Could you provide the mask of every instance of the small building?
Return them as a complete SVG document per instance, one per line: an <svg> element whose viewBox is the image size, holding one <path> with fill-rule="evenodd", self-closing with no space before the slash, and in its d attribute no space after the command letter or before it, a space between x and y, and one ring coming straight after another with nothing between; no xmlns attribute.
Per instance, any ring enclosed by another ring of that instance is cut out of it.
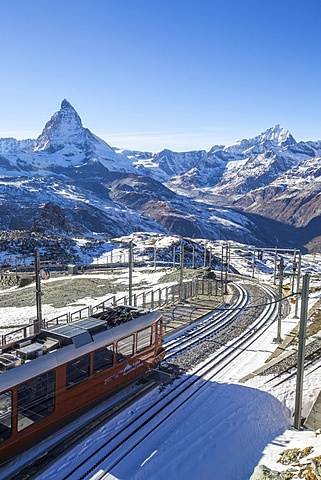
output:
<svg viewBox="0 0 321 480"><path fill-rule="evenodd" d="M78 265L73 265L69 264L68 267L68 274L75 275L79 274L78 273Z"/></svg>

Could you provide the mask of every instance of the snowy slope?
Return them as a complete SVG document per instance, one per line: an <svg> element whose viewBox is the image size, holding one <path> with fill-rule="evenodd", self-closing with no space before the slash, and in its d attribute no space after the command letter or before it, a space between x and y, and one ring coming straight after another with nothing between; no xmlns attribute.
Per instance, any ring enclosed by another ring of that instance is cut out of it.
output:
<svg viewBox="0 0 321 480"><path fill-rule="evenodd" d="M244 139L231 145L219 147L213 147L208 153L206 159L189 170L171 179L167 184L172 188L177 189L182 188L188 190L192 185L198 188L211 187L212 194L225 195L243 194L258 187L267 185L277 177L301 162L315 156L319 151L319 142L310 142L309 146L302 143L298 144L288 130L277 125L251 139Z"/></svg>
<svg viewBox="0 0 321 480"><path fill-rule="evenodd" d="M113 148L83 126L80 116L67 100L63 100L61 107L50 119L37 139L17 140L10 138L0 139L0 189L1 209L0 224L2 229L33 228L53 229L58 232L59 224L53 228L49 215L43 215L44 205L50 204L49 212L60 207L62 216L66 219L62 233L67 235L71 232L102 233L109 235L128 233L130 229L164 231L193 237L216 238L265 243L272 241L262 227L265 217L277 221L273 230L273 242L286 241L291 244L297 240L290 231L283 228L284 222L301 228L319 215L319 188L316 181L321 164L321 141L297 143L289 131L277 125L250 139L244 139L230 145L216 145L209 151L174 152L167 149L157 153L132 151ZM304 237L304 242L310 236L321 236L321 229L315 228Z"/></svg>
<svg viewBox="0 0 321 480"><path fill-rule="evenodd" d="M287 449L313 447L313 451L299 463L304 466L308 460L321 454L321 436L310 430L297 431L292 428L296 394L296 376L277 386L268 381L274 376L257 376L244 383L239 381L246 375L261 367L277 346L274 341L277 326L274 321L261 337L243 350L242 357L230 362L228 368L219 373L197 394L172 413L168 421L149 435L138 447L121 462L117 463L109 472L101 470L100 477L137 480L148 479L160 480L166 478L178 480L210 479L225 480L249 480L256 466L264 465L279 472L292 469L294 479L301 478L298 465L285 465L279 462L280 454ZM140 412L160 395L159 390L155 390L131 406L90 438L85 440L48 467L47 471L36 474L37 479L63 479L70 461L81 463L84 456L93 446L97 446L114 431L127 422L128 418ZM320 359L305 372L302 402L304 417L318 392ZM9 307L2 309L3 325L13 319L34 318L34 306L21 308ZM237 269L250 277L252 267L246 268L244 262L247 252L246 246L234 245L232 249L232 263ZM290 314L282 322L282 334L288 334L297 323L293 304ZM302 257L303 270L311 273L310 266L320 264L320 259ZM265 284L271 282L273 277L265 272L261 263L255 273ZM44 302L44 312L51 318L62 313ZM49 438L37 446L37 453L49 449L53 440ZM83 304L90 305L103 301L105 297L81 299ZM138 286L146 276L146 269L135 272ZM14 470L15 462L11 462L1 472L4 477ZM320 297L320 293L312 293L309 299L309 309ZM160 273L154 273L154 284L161 288ZM313 286L319 285L320 270L316 269ZM20 456L18 461L27 460L31 457L28 452ZM110 406L110 401L97 408L96 413ZM159 238L158 240L171 244L172 238ZM128 274L125 268L121 276L126 282ZM219 255L222 246L217 243L215 252ZM102 275L92 275L93 280L100 280ZM190 370L187 374L193 381L194 372ZM273 255L268 259L273 266ZM69 305L65 311L74 311ZM243 261L237 253L244 254ZM72 424L65 428L70 431Z"/></svg>
<svg viewBox="0 0 321 480"><path fill-rule="evenodd" d="M0 151L4 159L8 160L13 169L25 174L51 169L54 173L58 167L76 167L91 161L99 162L110 171L125 172L135 172L127 157L114 151L106 142L93 134L88 129L83 127L81 119L77 112L67 100L63 100L59 111L54 114L46 124L42 132L36 140L17 141L13 139L0 139ZM1 173L5 174L3 168Z"/></svg>

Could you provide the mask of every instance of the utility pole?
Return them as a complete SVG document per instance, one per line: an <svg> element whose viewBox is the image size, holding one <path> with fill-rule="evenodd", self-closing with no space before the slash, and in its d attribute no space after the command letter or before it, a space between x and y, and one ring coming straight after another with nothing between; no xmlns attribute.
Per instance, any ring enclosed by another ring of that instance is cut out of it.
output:
<svg viewBox="0 0 321 480"><path fill-rule="evenodd" d="M192 249L192 267L194 270L195 266L195 246L193 246Z"/></svg>
<svg viewBox="0 0 321 480"><path fill-rule="evenodd" d="M305 274L303 277L302 293L301 304L301 314L300 318L299 339L298 353L297 374L296 393L295 402L294 427L297 431L301 429L301 416L302 404L303 382L304 368L305 346L306 329L308 309L309 283L309 275Z"/></svg>
<svg viewBox="0 0 321 480"><path fill-rule="evenodd" d="M184 245L182 240L181 239L180 246L180 279L179 292L180 300L182 300L183 296L182 288L183 286L183 276L184 258Z"/></svg>
<svg viewBox="0 0 321 480"><path fill-rule="evenodd" d="M299 318L298 315L298 311L299 293L300 286L301 268L301 252L299 252L298 270L297 275L297 281L296 292L297 292L296 296L295 313L294 318Z"/></svg>
<svg viewBox="0 0 321 480"><path fill-rule="evenodd" d="M223 287L223 276L224 260L224 247L222 244L221 251L221 284Z"/></svg>
<svg viewBox="0 0 321 480"><path fill-rule="evenodd" d="M224 293L226 294L228 293L227 289L228 279L229 261L229 247L230 246L226 245L226 261L225 266L226 264L225 277L225 286Z"/></svg>
<svg viewBox="0 0 321 480"><path fill-rule="evenodd" d="M274 264L274 280L273 282L275 286L276 284L276 279L277 263L277 247L275 247L275 251Z"/></svg>
<svg viewBox="0 0 321 480"><path fill-rule="evenodd" d="M254 278L255 268L255 246L253 252L253 256L252 271L252 278Z"/></svg>
<svg viewBox="0 0 321 480"><path fill-rule="evenodd" d="M154 246L154 271L156 271L156 246Z"/></svg>
<svg viewBox="0 0 321 480"><path fill-rule="evenodd" d="M175 268L175 261L176 251L175 253L176 248L174 244L173 246L173 268Z"/></svg>
<svg viewBox="0 0 321 480"><path fill-rule="evenodd" d="M280 257L279 272L279 294L278 315L277 336L274 340L274 342L279 343L283 342L282 341L281 334L281 328L282 310L282 306L283 286L283 279L284 265L284 261L283 257Z"/></svg>
<svg viewBox="0 0 321 480"><path fill-rule="evenodd" d="M182 241L181 240L180 247L180 286L182 285L183 281L183 277L184 259L184 245Z"/></svg>
<svg viewBox="0 0 321 480"><path fill-rule="evenodd" d="M42 326L42 305L41 298L42 294L41 289L40 268L40 259L39 250L35 248L34 252L35 264L36 287L36 299L37 317L36 321L34 323L34 334L35 334L39 333Z"/></svg>
<svg viewBox="0 0 321 480"><path fill-rule="evenodd" d="M204 246L204 265L203 265L205 268L206 264L206 256L207 258L206 244Z"/></svg>
<svg viewBox="0 0 321 480"><path fill-rule="evenodd" d="M293 264L292 273L293 273L292 277L292 281L291 284L292 282L291 289L293 293L294 291L294 286L295 274L297 266L296 257L296 249L294 249L293 258Z"/></svg>
<svg viewBox="0 0 321 480"><path fill-rule="evenodd" d="M129 266L129 305L132 305L132 301L133 279L133 243L131 240L129 243L129 256L128 260Z"/></svg>

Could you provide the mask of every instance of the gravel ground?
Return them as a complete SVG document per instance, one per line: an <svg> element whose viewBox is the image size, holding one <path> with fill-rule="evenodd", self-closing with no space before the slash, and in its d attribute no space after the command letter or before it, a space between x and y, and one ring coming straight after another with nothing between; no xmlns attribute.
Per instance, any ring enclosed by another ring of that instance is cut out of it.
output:
<svg viewBox="0 0 321 480"><path fill-rule="evenodd" d="M260 375L264 376L267 375L272 375L276 376L284 372L286 369L291 368L295 365L297 365L297 359L298 357L297 352L288 357L267 369L261 372ZM305 348L305 357L309 355L313 354L317 352L320 353L321 347L321 339L317 339L308 344Z"/></svg>
<svg viewBox="0 0 321 480"><path fill-rule="evenodd" d="M113 295L119 292L128 292L128 278L126 278L127 272L118 272L114 270L113 274L109 271L99 272L87 276L59 276L54 274L52 277L55 281L41 282L41 289L43 294L42 303L51 305L55 308L61 308L69 305L82 306L81 300L84 298L91 298L94 300L98 297ZM4 308L14 306L18 308L31 306L35 305L35 283L27 287L10 289L0 291L0 307ZM178 270L172 271L168 269L158 269L160 276L158 282L160 284L174 282L179 282L180 274ZM140 280L134 279L133 284L134 289L151 289L151 284L147 278L154 273L152 270L143 270L138 273L143 277ZM190 280L195 274L199 277L206 275L205 269L184 269L184 280Z"/></svg>
<svg viewBox="0 0 321 480"><path fill-rule="evenodd" d="M41 288L43 295L42 302L51 305L56 308L61 308L76 302L80 304L83 297L93 298L116 293L116 292L128 290L128 284L120 283L115 284L113 279L106 276L106 279L102 278L66 278L49 283L42 282ZM9 307L14 306L18 308L31 306L35 305L35 283L33 285L19 289L19 288L1 293L0 298L0 307Z"/></svg>

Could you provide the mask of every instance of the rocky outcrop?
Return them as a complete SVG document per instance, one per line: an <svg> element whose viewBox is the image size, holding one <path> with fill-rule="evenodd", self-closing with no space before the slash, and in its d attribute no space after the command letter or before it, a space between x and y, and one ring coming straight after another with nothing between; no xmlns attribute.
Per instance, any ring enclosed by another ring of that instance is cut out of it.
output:
<svg viewBox="0 0 321 480"><path fill-rule="evenodd" d="M308 446L308 447L301 449L300 448L288 449L282 452L277 462L290 467L281 471L271 469L264 465L260 465L255 468L253 473L250 478L250 480L289 480L294 479L321 480L321 456L314 457L310 457L310 455L313 451L313 447Z"/></svg>

